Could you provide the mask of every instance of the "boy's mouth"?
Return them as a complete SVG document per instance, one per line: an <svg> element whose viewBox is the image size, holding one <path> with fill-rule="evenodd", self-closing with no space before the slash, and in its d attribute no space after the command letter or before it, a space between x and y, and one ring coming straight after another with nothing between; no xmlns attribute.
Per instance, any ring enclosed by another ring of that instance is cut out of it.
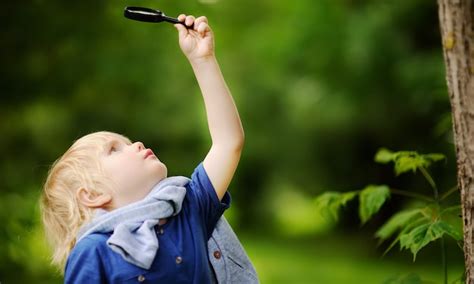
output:
<svg viewBox="0 0 474 284"><path fill-rule="evenodd" d="M150 156L155 156L152 150L151 149L147 149L144 156L144 159L148 158Z"/></svg>

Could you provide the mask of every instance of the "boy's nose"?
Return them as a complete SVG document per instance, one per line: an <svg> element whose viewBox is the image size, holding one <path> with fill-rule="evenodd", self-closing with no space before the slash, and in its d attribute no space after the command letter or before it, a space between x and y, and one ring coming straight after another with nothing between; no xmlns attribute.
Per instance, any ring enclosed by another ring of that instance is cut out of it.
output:
<svg viewBox="0 0 474 284"><path fill-rule="evenodd" d="M141 142L135 142L134 145L135 143L138 150L139 151L141 151L145 148L143 143Z"/></svg>

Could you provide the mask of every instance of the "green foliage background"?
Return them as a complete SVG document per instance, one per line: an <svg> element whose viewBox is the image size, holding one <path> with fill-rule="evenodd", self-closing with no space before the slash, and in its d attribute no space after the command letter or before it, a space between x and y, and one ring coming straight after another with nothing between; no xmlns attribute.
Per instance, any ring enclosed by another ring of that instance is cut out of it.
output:
<svg viewBox="0 0 474 284"><path fill-rule="evenodd" d="M226 213L255 263L263 283L351 283L379 283L393 274L415 271L434 281L441 279L438 250L423 250L412 265L410 253L392 253L381 259L383 248L374 248L373 232L395 211L405 206L403 199L393 198L391 205L383 207L380 215L361 226L357 216L357 206L349 206L338 224L329 223L315 212L312 202L313 197L329 190L348 191L361 188L370 182L419 191L426 188L425 181L408 174L395 179L391 167L373 164L373 154L379 148L445 153L447 162L432 169L440 188L456 184L456 169L436 3L431 0L389 1L321 0L275 1L225 0L203 1L89 1L28 0L4 2L0 14L1 29L0 124L0 223L0 283L61 282L61 278L48 266L48 254L39 225L37 200L49 166L78 138L90 132L104 130L119 132L152 148L168 166L169 175L189 175L205 155L210 145L203 102L191 68L179 49L176 30L169 24L151 24L128 21L122 16L125 5L156 7L172 17L182 13L207 16L216 36L216 56L239 109L246 136L246 144L239 168L230 188L233 199L232 209ZM462 274L463 254L454 243L449 243L450 273L456 276ZM460 202L457 194L451 202Z"/></svg>

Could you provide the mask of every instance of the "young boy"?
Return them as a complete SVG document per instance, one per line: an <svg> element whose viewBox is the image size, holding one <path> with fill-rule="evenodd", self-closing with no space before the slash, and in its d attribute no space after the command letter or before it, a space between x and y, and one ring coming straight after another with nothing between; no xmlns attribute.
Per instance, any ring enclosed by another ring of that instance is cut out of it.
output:
<svg viewBox="0 0 474 284"><path fill-rule="evenodd" d="M229 207L231 199L227 189L238 165L244 141L244 134L237 110L217 63L214 52L213 33L205 16L196 18L182 14L177 18L188 27L194 24L193 30L179 24L174 24L178 31L180 47L191 64L203 95L212 142L212 146L203 161L195 169L190 179L183 177L167 177L167 168L152 151L139 142L133 143L123 135L105 131L89 134L77 140L53 165L48 174L41 199L41 206L46 235L54 248L53 263L64 269L65 283L134 283L138 282L163 283L258 283L256 272L234 233L221 214Z"/></svg>

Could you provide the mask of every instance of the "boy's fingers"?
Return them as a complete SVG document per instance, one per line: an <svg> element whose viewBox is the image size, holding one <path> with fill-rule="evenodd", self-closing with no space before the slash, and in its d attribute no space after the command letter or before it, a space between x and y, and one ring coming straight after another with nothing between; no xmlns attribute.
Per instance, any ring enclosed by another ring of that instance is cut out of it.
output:
<svg viewBox="0 0 474 284"><path fill-rule="evenodd" d="M185 35L186 35L187 31L187 29L181 24L174 24L174 25L177 29L179 33L180 38L181 37Z"/></svg>
<svg viewBox="0 0 474 284"><path fill-rule="evenodd" d="M206 16L201 16L197 18L196 19L193 15L189 15L181 14L176 18L181 22L182 22L188 27L189 27L194 24L194 30L198 32L199 33L203 33L210 29L210 28L208 24L208 20ZM175 25L181 33L182 32L186 30L183 26L179 27Z"/></svg>
<svg viewBox="0 0 474 284"><path fill-rule="evenodd" d="M202 22L208 23L208 20L206 16L202 16L198 17L194 22L194 25L196 26L200 26L198 25Z"/></svg>
<svg viewBox="0 0 474 284"><path fill-rule="evenodd" d="M183 22L185 20L186 16L185 14L181 14L176 18L180 21Z"/></svg>
<svg viewBox="0 0 474 284"><path fill-rule="evenodd" d="M186 17L185 22L186 26L191 26L193 23L195 19L195 17L191 15L187 16Z"/></svg>
<svg viewBox="0 0 474 284"><path fill-rule="evenodd" d="M209 27L207 23L203 22L201 22L197 29L198 32L202 34L206 32L208 29L209 31Z"/></svg>

